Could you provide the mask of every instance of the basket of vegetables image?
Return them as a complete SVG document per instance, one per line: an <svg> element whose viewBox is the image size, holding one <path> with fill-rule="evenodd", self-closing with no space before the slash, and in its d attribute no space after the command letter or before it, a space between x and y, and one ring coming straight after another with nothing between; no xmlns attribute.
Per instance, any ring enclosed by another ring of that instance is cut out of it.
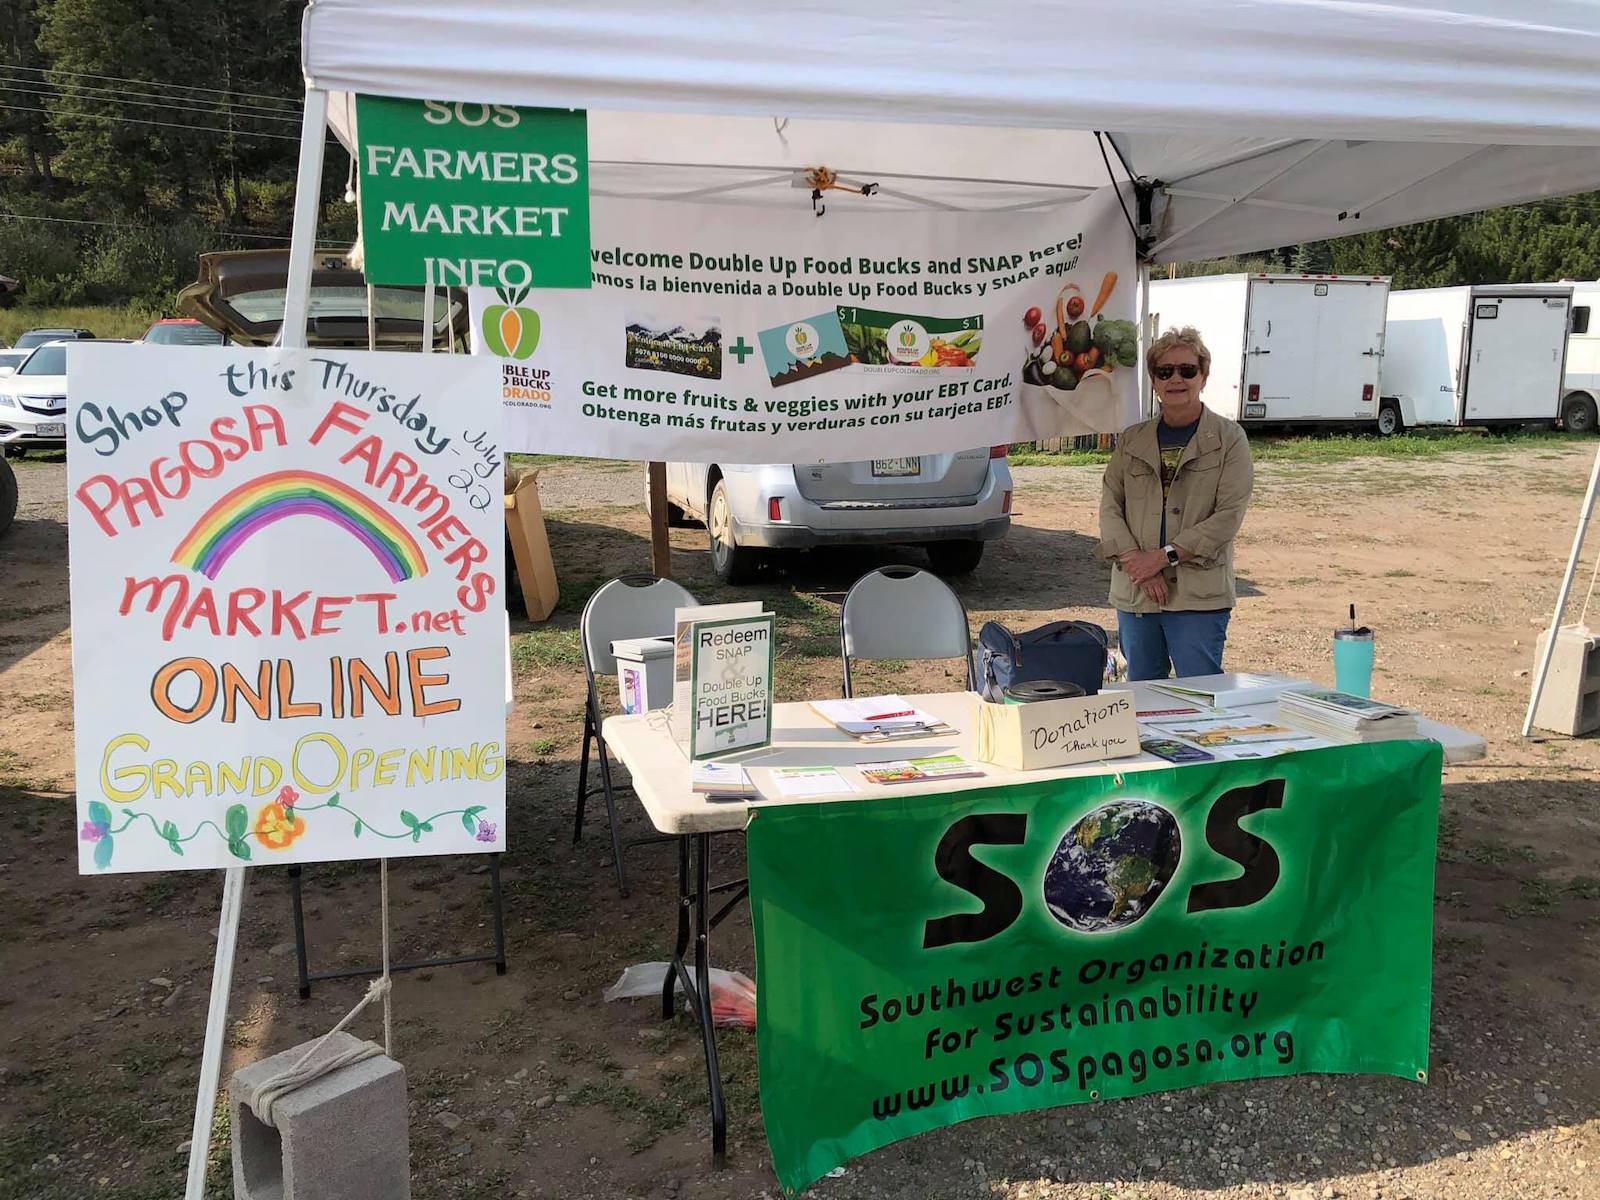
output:
<svg viewBox="0 0 1600 1200"><path fill-rule="evenodd" d="M1044 402L1057 405L1073 414L1082 425L1099 430L1115 418L1116 404L1112 379L1116 370L1135 367L1139 358L1136 322L1100 316L1117 287L1118 274L1108 270L1091 305L1078 284L1068 280L1058 292L1051 314L1031 306L1023 316L1031 344L1020 377L1026 407L1038 411Z"/></svg>

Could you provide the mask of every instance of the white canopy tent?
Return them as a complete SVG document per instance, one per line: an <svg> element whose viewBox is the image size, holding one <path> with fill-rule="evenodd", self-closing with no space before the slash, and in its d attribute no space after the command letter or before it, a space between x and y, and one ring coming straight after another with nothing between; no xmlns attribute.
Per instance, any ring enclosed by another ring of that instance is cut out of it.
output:
<svg viewBox="0 0 1600 1200"><path fill-rule="evenodd" d="M965 209L1042 208L1116 182L1128 199L1149 261L1178 261L1317 240L1600 187L1600 2L1586 0L1288 0L1124 0L1097 13L1086 5L1017 0L926 0L911 10L837 0L705 4L702 0L468 0L442 7L424 0L310 0L303 24L303 65L308 88L285 326L290 337L302 337L326 124L353 146L353 93L588 109L593 188L597 193L745 205L803 204L806 168L829 167L844 180L880 184L872 198L830 194L829 203ZM1552 648L1600 483L1598 454L1549 637ZM1536 676L1529 723L1548 667L1548 653Z"/></svg>
<svg viewBox="0 0 1600 1200"><path fill-rule="evenodd" d="M581 6L519 0L472 0L445 8L416 0L313 0L306 11L303 57L308 88L333 94L328 121L348 141L351 92L588 109L595 192L756 205L806 203L795 189L797 171L821 165L883 189L868 201L839 195L832 203L983 209L1041 207L1129 177L1154 184L1148 250L1155 261L1190 259L1305 241L1600 187L1600 7L1587 0L1535 0L1512 7L1492 0L1243 0L1201 7L1178 0L1129 0L1097 14L1082 5L931 0L910 11L824 0L786 4L701 4L686 0L605 0Z"/></svg>

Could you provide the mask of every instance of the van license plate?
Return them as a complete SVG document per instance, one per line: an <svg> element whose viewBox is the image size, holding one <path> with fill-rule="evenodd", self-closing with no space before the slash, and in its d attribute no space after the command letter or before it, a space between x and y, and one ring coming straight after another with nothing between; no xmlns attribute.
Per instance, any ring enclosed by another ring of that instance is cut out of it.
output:
<svg viewBox="0 0 1600 1200"><path fill-rule="evenodd" d="M54 423L42 423L37 426L37 434L41 437L65 437L65 425L63 421Z"/></svg>
<svg viewBox="0 0 1600 1200"><path fill-rule="evenodd" d="M920 457L903 457L872 460L871 472L874 477L899 477L920 475L921 466Z"/></svg>

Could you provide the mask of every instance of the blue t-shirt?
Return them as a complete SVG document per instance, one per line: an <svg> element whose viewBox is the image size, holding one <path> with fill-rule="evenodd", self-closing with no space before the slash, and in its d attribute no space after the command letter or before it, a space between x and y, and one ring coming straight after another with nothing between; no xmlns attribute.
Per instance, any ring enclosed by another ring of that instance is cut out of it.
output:
<svg viewBox="0 0 1600 1200"><path fill-rule="evenodd" d="M1172 484L1183 452L1197 431L1200 420L1199 416L1192 422L1183 426L1170 426L1164 420L1158 423L1158 444L1161 461L1160 471L1163 499L1160 542L1163 546L1168 543L1167 528L1167 502Z"/></svg>

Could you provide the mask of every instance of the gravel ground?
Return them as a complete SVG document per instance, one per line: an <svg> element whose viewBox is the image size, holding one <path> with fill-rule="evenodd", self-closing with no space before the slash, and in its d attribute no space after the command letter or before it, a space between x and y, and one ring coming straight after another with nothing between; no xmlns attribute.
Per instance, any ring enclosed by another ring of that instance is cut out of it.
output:
<svg viewBox="0 0 1600 1200"><path fill-rule="evenodd" d="M1264 466L1238 554L1246 585L1228 645L1235 662L1325 676L1327 635L1348 597L1381 614L1378 675L1387 694L1487 736L1489 760L1446 773L1437 879L1431 1073L1427 1086L1373 1076L1311 1076L1231 1084L965 1123L858 1158L809 1193L830 1200L1405 1200L1600 1200L1600 1065L1594 1039L1600 969L1600 746L1595 739L1518 739L1535 628L1547 619L1594 447L1593 443L1455 460ZM617 902L601 820L571 844L582 675L566 657L577 614L564 608L545 626L518 625L518 643L536 650L518 678L509 779L514 844L505 868L512 968L506 976L466 966L396 978L397 1041L409 1075L414 1197L575 1200L777 1200L759 1119L751 1038L731 1032L721 1042L730 1093L730 1167L709 1169L698 1039L683 1021L661 1024L649 1004L601 1004L596 997L626 963L658 958L670 942L671 858L658 850L630 853L634 898ZM210 873L79 880L70 843L71 709L62 464L23 462L20 521L0 545L0 913L0 1200L146 1200L178 1194L209 975L217 889ZM1104 570L1088 554L1099 480L1096 468L1019 468L1015 527L959 589L976 623L995 616L1023 625L1070 615L1106 622ZM359 986L320 985L309 1003L294 999L282 872L253 871L232 1001L228 1070L324 1031L353 1004ZM540 478L558 570L570 582L642 567L647 549L641 465L548 463ZM456 863L408 859L393 869L399 954L455 953L484 939L481 888ZM308 921L321 966L364 961L372 950L373 872L355 866L309 870ZM826 614L869 557L807 560L751 591L767 599L797 594ZM674 564L688 586L711 595L702 529L673 530ZM837 688L837 663L821 653L798 664L780 700ZM716 934L718 965L752 971L748 918L736 913ZM937 669L914 666L896 686L938 688ZM738 874L743 851L726 838L715 871ZM647 832L631 811L624 832ZM223 1170L210 1194L229 1194Z"/></svg>

